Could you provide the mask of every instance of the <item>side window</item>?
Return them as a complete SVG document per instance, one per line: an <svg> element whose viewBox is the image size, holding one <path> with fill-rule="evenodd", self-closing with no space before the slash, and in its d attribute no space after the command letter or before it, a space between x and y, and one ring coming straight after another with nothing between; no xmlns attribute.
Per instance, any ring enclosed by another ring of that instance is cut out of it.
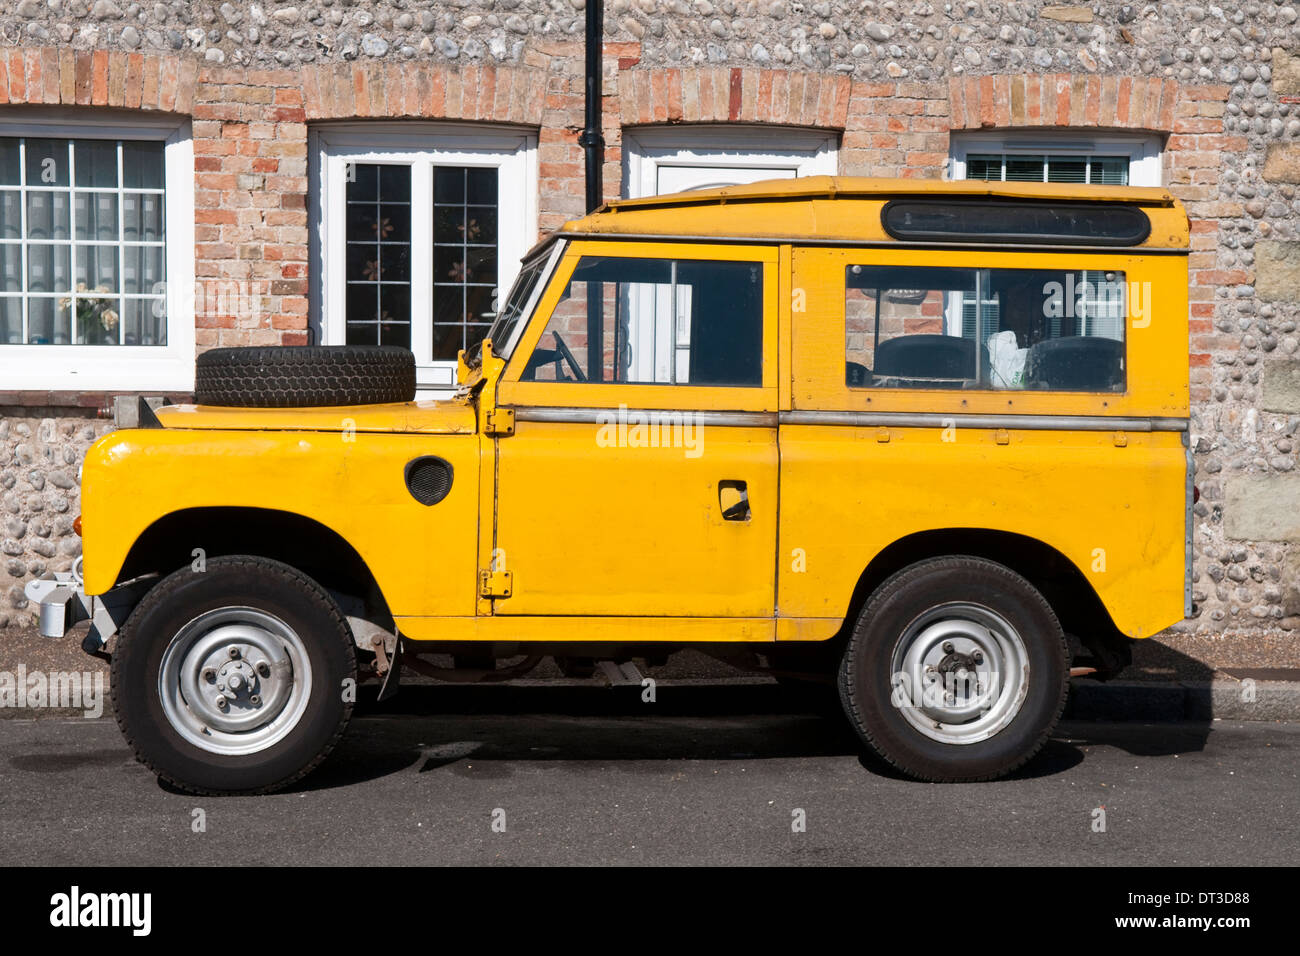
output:
<svg viewBox="0 0 1300 956"><path fill-rule="evenodd" d="M902 267L851 265L846 268L846 383L851 387L898 388L1029 389L1120 392L1125 388L1125 330L1127 310L1125 273L1116 271Z"/></svg>
<svg viewBox="0 0 1300 956"><path fill-rule="evenodd" d="M580 260L520 378L524 381L571 381L640 384L761 386L762 376L763 267L761 263L706 260L676 260L587 256Z"/></svg>

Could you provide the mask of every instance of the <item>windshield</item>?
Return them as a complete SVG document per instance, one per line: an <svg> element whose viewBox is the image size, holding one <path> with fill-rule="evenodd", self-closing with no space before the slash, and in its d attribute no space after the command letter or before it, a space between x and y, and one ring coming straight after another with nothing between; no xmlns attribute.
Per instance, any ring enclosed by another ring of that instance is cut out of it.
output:
<svg viewBox="0 0 1300 956"><path fill-rule="evenodd" d="M513 336L550 257L549 253L526 263L516 279L504 304L494 321L487 336L493 343L495 354L503 354ZM467 353L467 363L472 366L477 366L481 359L481 341Z"/></svg>

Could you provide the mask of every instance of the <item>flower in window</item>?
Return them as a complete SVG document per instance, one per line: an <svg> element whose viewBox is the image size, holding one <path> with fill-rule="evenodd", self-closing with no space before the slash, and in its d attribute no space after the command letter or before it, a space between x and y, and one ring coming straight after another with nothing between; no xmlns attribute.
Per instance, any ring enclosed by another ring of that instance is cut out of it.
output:
<svg viewBox="0 0 1300 956"><path fill-rule="evenodd" d="M379 281L379 263L377 259L366 262L364 269L364 278L368 281Z"/></svg>
<svg viewBox="0 0 1300 956"><path fill-rule="evenodd" d="M463 261L454 263L449 270L449 276L453 281L462 282L466 280L466 271L465 264Z"/></svg>
<svg viewBox="0 0 1300 956"><path fill-rule="evenodd" d="M476 242L481 232L481 228L476 219L470 219L467 224L462 224L457 227L462 234L466 242Z"/></svg>
<svg viewBox="0 0 1300 956"><path fill-rule="evenodd" d="M392 232L394 227L391 221L388 217L383 217L375 223L375 231L380 240L387 239Z"/></svg>

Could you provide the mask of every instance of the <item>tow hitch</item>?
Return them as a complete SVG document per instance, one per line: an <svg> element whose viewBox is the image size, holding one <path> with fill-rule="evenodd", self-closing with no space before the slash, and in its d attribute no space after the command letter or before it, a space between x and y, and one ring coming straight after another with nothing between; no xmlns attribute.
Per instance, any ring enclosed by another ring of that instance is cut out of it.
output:
<svg viewBox="0 0 1300 956"><path fill-rule="evenodd" d="M49 638L62 638L76 624L89 619L91 626L81 645L87 653L108 661L112 657L104 649L109 639L116 634L142 596L155 582L156 578L142 578L122 585L102 595L86 595L77 562L72 571L52 572L28 582L24 589L26 597L39 607L39 630L42 636Z"/></svg>

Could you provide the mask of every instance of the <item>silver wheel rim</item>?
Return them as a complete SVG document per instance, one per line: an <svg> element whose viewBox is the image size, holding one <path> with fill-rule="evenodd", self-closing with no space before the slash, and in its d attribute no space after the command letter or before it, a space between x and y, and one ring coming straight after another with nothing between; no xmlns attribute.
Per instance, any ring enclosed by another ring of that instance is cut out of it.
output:
<svg viewBox="0 0 1300 956"><path fill-rule="evenodd" d="M949 744L972 744L993 737L1015 719L1027 695L1030 677L1027 650L1019 633L1005 618L988 608L970 603L948 603L928 610L908 625L894 646L891 671L892 702L912 727L930 739Z"/></svg>
<svg viewBox="0 0 1300 956"><path fill-rule="evenodd" d="M290 733L301 718L310 697L312 680L309 658L303 641L291 627L274 615L248 607L225 607L203 613L184 626L171 640L161 659L158 692L168 724L186 741L208 752L231 756L248 755L268 749Z"/></svg>

